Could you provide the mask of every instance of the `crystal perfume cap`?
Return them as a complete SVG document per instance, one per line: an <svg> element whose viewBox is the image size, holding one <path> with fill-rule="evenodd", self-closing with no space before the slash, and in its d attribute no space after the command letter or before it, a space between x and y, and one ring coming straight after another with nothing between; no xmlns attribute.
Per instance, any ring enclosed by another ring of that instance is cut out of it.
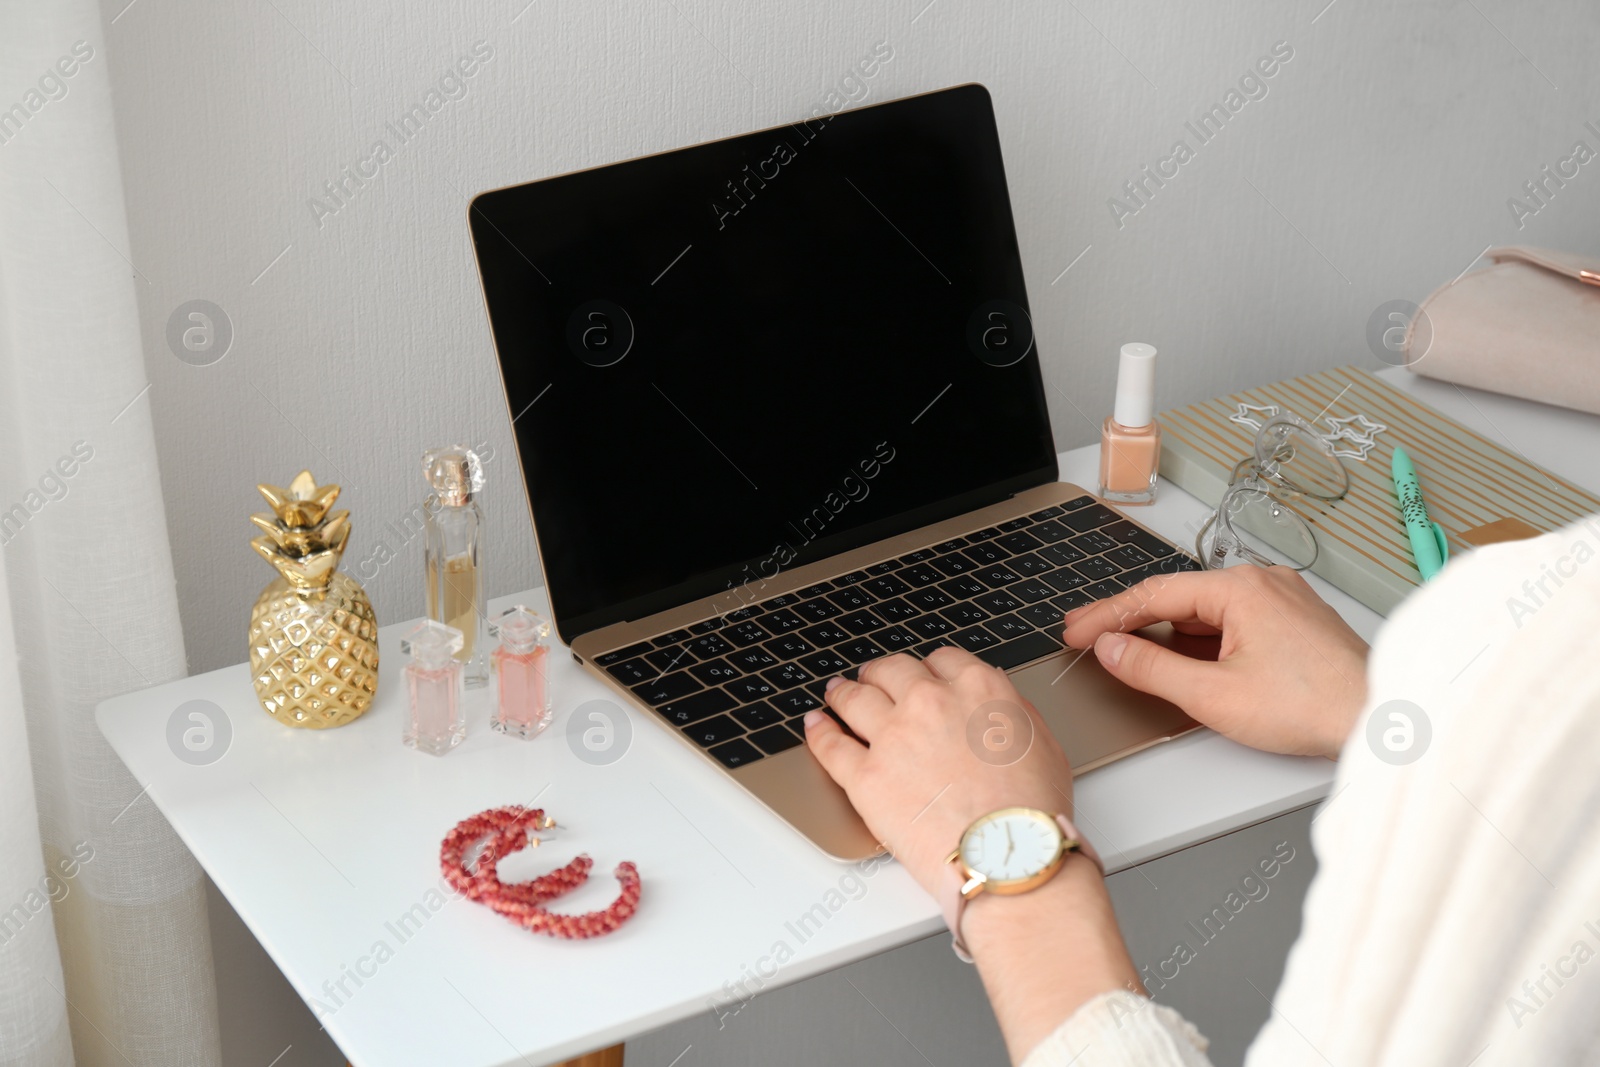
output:
<svg viewBox="0 0 1600 1067"><path fill-rule="evenodd" d="M498 637L505 648L516 654L526 654L532 652L551 632L551 625L542 616L522 605L514 605L489 622L488 628L490 635Z"/></svg>
<svg viewBox="0 0 1600 1067"><path fill-rule="evenodd" d="M464 647L464 636L459 629L432 619L426 619L419 623L402 637L400 647L403 654L411 655L418 664L426 668L442 667L453 661L454 656Z"/></svg>
<svg viewBox="0 0 1600 1067"><path fill-rule="evenodd" d="M421 459L425 476L444 506L458 507L464 505L485 486L481 461L474 451L462 445L451 445L426 451Z"/></svg>

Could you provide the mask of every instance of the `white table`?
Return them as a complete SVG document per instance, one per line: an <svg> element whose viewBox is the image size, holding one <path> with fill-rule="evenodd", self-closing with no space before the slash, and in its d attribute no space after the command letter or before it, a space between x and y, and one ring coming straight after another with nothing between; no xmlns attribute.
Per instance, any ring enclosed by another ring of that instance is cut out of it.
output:
<svg viewBox="0 0 1600 1067"><path fill-rule="evenodd" d="M748 978L783 942L794 954L765 987L789 983L927 936L942 928L934 903L893 863L881 867L852 895L848 867L830 860L696 759L645 714L633 714L631 746L617 763L596 767L577 758L564 733L572 708L608 695L563 652L552 659L558 718L546 735L527 743L490 733L480 706L465 744L442 760L402 748L401 624L383 627L380 696L371 712L348 727L321 732L285 729L258 709L245 664L105 701L96 714L105 736L355 1067L509 1067L558 1061L627 1039L731 998L724 985ZM1327 760L1266 756L1203 730L1084 776L1077 786L1079 818L1116 870L1312 803L1326 795L1335 768ZM483 908L442 893L437 860L440 840L456 821L481 809L536 799L564 824L552 840L502 866L507 877L529 877L586 851L596 859L596 875L562 910L590 910L613 898L615 862L635 860L645 881L640 913L621 932L593 942L569 943L528 935ZM1384 375L1431 404L1581 484L1599 486L1600 419L1455 389L1392 370ZM200 766L177 758L167 740L169 719L191 699L222 708L233 736L220 760ZM1206 509L1169 484L1140 519L1183 544ZM1381 622L1375 614L1318 580L1319 591L1368 639ZM1061 455L1062 479L1092 488L1097 450L1089 447ZM791 925L819 903L840 905L803 940ZM543 604L542 589L495 602Z"/></svg>

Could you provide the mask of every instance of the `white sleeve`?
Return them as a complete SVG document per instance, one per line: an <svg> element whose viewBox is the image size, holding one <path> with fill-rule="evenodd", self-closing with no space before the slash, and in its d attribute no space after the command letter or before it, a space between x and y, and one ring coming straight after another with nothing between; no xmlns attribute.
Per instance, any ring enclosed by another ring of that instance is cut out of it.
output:
<svg viewBox="0 0 1600 1067"><path fill-rule="evenodd" d="M1023 1062L1024 1067L1212 1067L1205 1053L1208 1041L1174 1010L1127 991L1119 990L1099 995L1085 1003L1032 1051Z"/></svg>

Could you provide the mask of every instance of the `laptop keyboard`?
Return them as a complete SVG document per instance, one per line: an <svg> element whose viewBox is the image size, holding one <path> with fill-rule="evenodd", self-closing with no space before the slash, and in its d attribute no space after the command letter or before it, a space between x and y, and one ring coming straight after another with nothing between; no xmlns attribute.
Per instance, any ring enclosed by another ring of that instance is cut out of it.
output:
<svg viewBox="0 0 1600 1067"><path fill-rule="evenodd" d="M595 662L731 770L804 743L803 713L825 707L822 694L828 678L841 674L851 677L862 662L898 651L923 656L944 645L964 648L1000 669L1009 669L1062 649L1059 632L1064 612L1123 590L1153 575L1202 569L1196 561L1086 496L981 530L596 657Z"/></svg>

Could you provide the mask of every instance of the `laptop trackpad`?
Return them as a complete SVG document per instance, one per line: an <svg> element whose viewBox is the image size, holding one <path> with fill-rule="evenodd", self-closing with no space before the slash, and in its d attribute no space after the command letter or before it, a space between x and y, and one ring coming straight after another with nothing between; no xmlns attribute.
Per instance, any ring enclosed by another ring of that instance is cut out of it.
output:
<svg viewBox="0 0 1600 1067"><path fill-rule="evenodd" d="M1196 728L1200 725L1169 702L1134 690L1106 673L1091 651L1066 650L1010 674L1019 691L1036 707L1064 749L1075 772L1080 773ZM1179 634L1163 622L1137 632L1142 636L1196 658L1216 660L1220 639Z"/></svg>

